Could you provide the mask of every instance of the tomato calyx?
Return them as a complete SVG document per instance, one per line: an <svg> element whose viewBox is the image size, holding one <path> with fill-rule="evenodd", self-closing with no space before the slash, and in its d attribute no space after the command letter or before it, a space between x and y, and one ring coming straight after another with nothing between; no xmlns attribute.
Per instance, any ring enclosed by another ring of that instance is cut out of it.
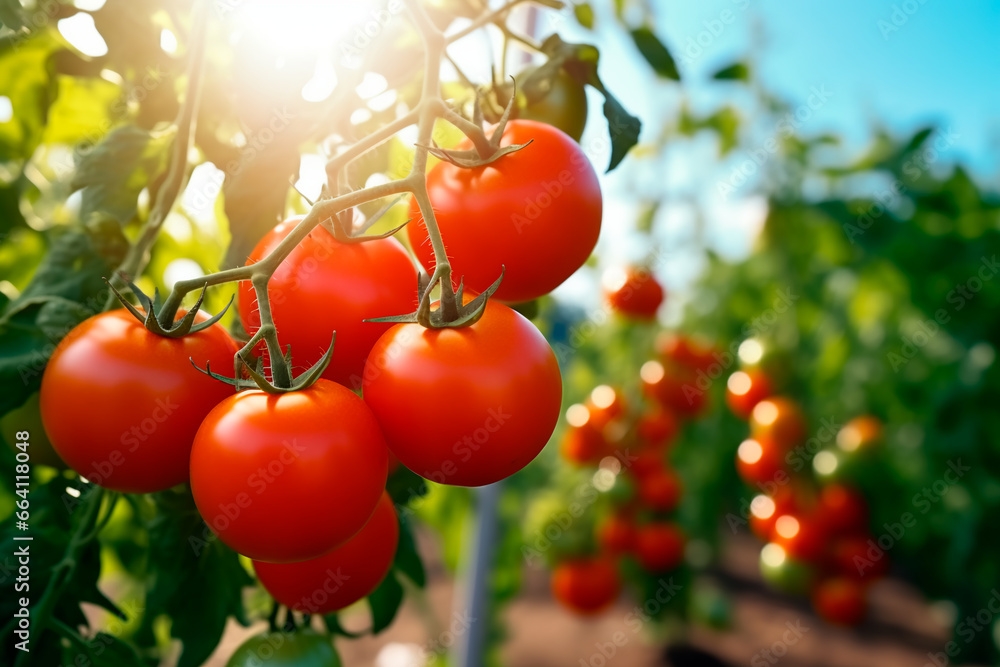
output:
<svg viewBox="0 0 1000 667"><path fill-rule="evenodd" d="M512 93L507 105L488 138L483 128L484 116L478 94L475 100L472 123L463 122L460 127L475 146L470 149L461 150L455 149L443 149L435 143L431 146L417 145L436 157L461 168L475 168L487 165L506 155L519 151L529 145L531 141L525 143L500 146L500 142L512 113L517 96ZM449 112L453 116L458 116L453 112Z"/></svg>
<svg viewBox="0 0 1000 667"><path fill-rule="evenodd" d="M246 350L251 349L258 339L262 337L259 332L236 354L234 378L232 378L213 372L207 362L204 369L200 368L194 360L190 360L197 370L215 379L230 385L239 390L257 388L269 394L281 394L305 390L316 382L329 365L331 360L336 336L336 331L332 335L330 344L324 354L317 362L297 376L288 371L288 375L291 379L289 386L279 386L267 379L262 358L258 358L255 365L245 356ZM287 369L291 369L291 346L289 345L280 363L284 364ZM249 378L242 378L241 374L245 371Z"/></svg>
<svg viewBox="0 0 1000 667"><path fill-rule="evenodd" d="M459 328L473 325L482 317L489 299L499 287L503 279L505 270L501 266L501 274L492 285L467 303L464 298L464 285L461 280L457 290L453 290L450 280L444 280L436 270L434 278L423 272L418 273L418 293L420 297L417 310L409 314L368 319L365 322L416 323L429 329ZM432 309L431 293L436 282L441 284L442 293L438 308Z"/></svg>
<svg viewBox="0 0 1000 667"><path fill-rule="evenodd" d="M404 228L410 221L409 219L398 226L386 232L375 235L366 234L389 210L404 198L406 194L398 196L384 206L359 227L354 225L354 207L348 208L337 213L335 217L325 220L320 224L339 242L345 244L352 244L384 239L391 237ZM347 189L346 194L353 190Z"/></svg>
<svg viewBox="0 0 1000 667"><path fill-rule="evenodd" d="M176 312L166 313L158 289L154 289L154 294L152 298L147 295L133 282L122 276L131 291L139 301L143 310L136 308L110 281L104 280L121 304L151 333L168 338L178 338L207 329L219 321L232 305L232 298L222 311L206 320L199 322L195 321L207 289L207 285L203 288L194 306L186 312L182 318L175 320ZM163 320L170 322L169 326L163 327Z"/></svg>

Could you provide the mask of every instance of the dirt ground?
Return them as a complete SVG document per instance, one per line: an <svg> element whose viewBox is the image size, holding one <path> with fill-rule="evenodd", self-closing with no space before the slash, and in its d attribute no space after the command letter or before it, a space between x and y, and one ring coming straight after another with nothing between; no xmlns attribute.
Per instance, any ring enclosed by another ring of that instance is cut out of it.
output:
<svg viewBox="0 0 1000 667"><path fill-rule="evenodd" d="M527 569L523 592L504 612L508 635L503 650L503 664L512 667L696 667L781 665L785 667L922 667L934 665L927 653L941 651L948 638L947 626L915 589L891 578L872 587L871 612L865 624L854 630L834 628L819 621L803 599L777 594L764 586L757 571L759 544L750 538L737 538L727 545L718 576L720 585L732 595L732 627L722 632L697 626L688 630L684 643L664 650L626 620L635 603L624 596L614 608L594 619L580 619L565 612L550 598L546 573ZM393 625L379 636L338 643L345 667L420 667L420 648L451 645L466 626L453 582L441 569L433 540L422 535L419 547L431 565L426 596L408 598ZM225 658L246 637L264 628L244 629L233 623L223 644L207 665L225 667ZM362 629L367 621L367 612L362 610L346 618L345 626ZM437 623L428 628L422 608L430 610Z"/></svg>

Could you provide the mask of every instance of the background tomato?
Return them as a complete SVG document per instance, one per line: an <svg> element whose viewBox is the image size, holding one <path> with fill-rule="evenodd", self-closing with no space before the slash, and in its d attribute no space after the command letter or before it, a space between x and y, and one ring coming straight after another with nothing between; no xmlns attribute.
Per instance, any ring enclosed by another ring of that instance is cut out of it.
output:
<svg viewBox="0 0 1000 667"><path fill-rule="evenodd" d="M274 599L290 608L307 613L326 614L344 608L365 597L377 588L391 568L399 539L399 525L392 499L384 492L371 517L362 529L344 544L319 558L293 563L271 563L254 561L254 569L261 583Z"/></svg>
<svg viewBox="0 0 1000 667"><path fill-rule="evenodd" d="M490 300L480 320L469 327L429 330L417 324L396 325L380 338L373 349L364 373L364 397L382 426L388 445L401 463L414 472L439 483L476 487L506 478L528 464L546 444L559 417L562 391L561 376L554 352L534 325L512 309Z"/></svg>
<svg viewBox="0 0 1000 667"><path fill-rule="evenodd" d="M657 361L648 361L640 368L640 376L644 393L665 408L683 416L692 417L702 412L705 408L708 400L706 391L698 386L696 372L690 367L678 364L665 365Z"/></svg>
<svg viewBox="0 0 1000 667"><path fill-rule="evenodd" d="M636 424L636 434L645 446L654 449L662 449L671 445L678 435L680 428L678 421L672 412L661 407L656 407L648 410L639 417Z"/></svg>
<svg viewBox="0 0 1000 667"><path fill-rule="evenodd" d="M621 590L621 580L614 563L602 557L593 557L566 561L557 565L553 573L551 583L553 595L559 602L572 611L586 615L596 614L614 603Z"/></svg>
<svg viewBox="0 0 1000 667"><path fill-rule="evenodd" d="M824 620L837 625L852 626L858 625L863 619L867 610L866 592L861 584L851 579L842 577L836 577L819 582L813 592L812 599L813 605L817 612Z"/></svg>
<svg viewBox="0 0 1000 667"><path fill-rule="evenodd" d="M638 527L636 532L635 553L637 560L644 569L654 573L672 570L683 562L686 538L682 530L675 524L671 522L654 522Z"/></svg>
<svg viewBox="0 0 1000 667"><path fill-rule="evenodd" d="M383 494L389 455L377 422L362 398L338 384L322 379L305 390L276 395L253 389L230 396L207 415L195 438L191 454L191 489L200 514L222 541L241 554L260 561L291 562L315 558L344 543L365 525Z"/></svg>
<svg viewBox="0 0 1000 667"><path fill-rule="evenodd" d="M805 437L807 433L807 423L801 408L797 402L787 397L778 396L765 399L757 403L752 410L750 418L751 433L760 437L768 437L784 448L790 448L799 444Z"/></svg>
<svg viewBox="0 0 1000 667"><path fill-rule="evenodd" d="M736 464L738 474L743 481L751 485L764 485L772 483L778 483L787 478L786 450L769 437L759 436L749 438L743 441L737 449Z"/></svg>
<svg viewBox="0 0 1000 667"><path fill-rule="evenodd" d="M769 378L762 370L752 368L745 371L738 371L730 376L727 381L726 398L726 403L735 415L744 419L750 417L753 409L758 403L771 395L773 388Z"/></svg>
<svg viewBox="0 0 1000 667"><path fill-rule="evenodd" d="M278 632L256 635L247 640L237 649L226 663L226 667L340 667L341 661L329 638L307 629L289 633Z"/></svg>
<svg viewBox="0 0 1000 667"><path fill-rule="evenodd" d="M217 369L231 368L238 347L220 325L180 338L165 338L149 332L130 312L120 309L92 316L73 329L58 345L44 372L40 395L40 408L45 430L59 457L88 480L112 490L134 493L162 491L187 481L189 456L194 436L203 418L220 401L232 394L232 387L206 376L192 366L191 359L203 367L209 363Z"/></svg>
<svg viewBox="0 0 1000 667"><path fill-rule="evenodd" d="M532 143L485 166L468 170L442 161L428 173L427 187L452 267L455 285L463 278L466 287L482 293L504 272L504 280L495 294L498 299L509 302L529 301L550 292L583 265L596 245L601 226L602 198L596 172L581 148L569 136L547 124L526 120L514 120L505 127L502 145ZM412 220L406 229L410 244L424 268L431 273L434 265L433 252L415 200L409 209ZM459 149L471 148L472 144L465 139Z"/></svg>
<svg viewBox="0 0 1000 667"><path fill-rule="evenodd" d="M610 272L605 275L605 294L609 304L619 314L643 320L653 320L664 299L664 290L648 269L639 267L630 267L622 273Z"/></svg>
<svg viewBox="0 0 1000 667"><path fill-rule="evenodd" d="M329 346L334 330L336 335L332 361L322 376L358 390L365 361L374 342L392 325L363 321L367 319L411 312L416 306L416 270L404 247L394 237L347 244L339 242L324 227L318 226L285 258L270 280L268 290L273 319L283 348L291 344L293 368L299 372L319 360ZM303 219L300 215L280 223L260 240L247 260L248 265L257 262L271 252ZM259 329L260 320L255 291L249 281L243 281L239 289L239 311L244 328L252 335Z"/></svg>
<svg viewBox="0 0 1000 667"><path fill-rule="evenodd" d="M598 524L596 534L598 543L603 552L610 555L619 555L630 552L634 548L635 536L635 526L629 517L618 514L611 514Z"/></svg>
<svg viewBox="0 0 1000 667"><path fill-rule="evenodd" d="M638 489L639 497L644 505L650 509L661 512L669 512L675 509L679 503L682 491L682 485L676 473L666 468L662 468L644 476L639 480Z"/></svg>

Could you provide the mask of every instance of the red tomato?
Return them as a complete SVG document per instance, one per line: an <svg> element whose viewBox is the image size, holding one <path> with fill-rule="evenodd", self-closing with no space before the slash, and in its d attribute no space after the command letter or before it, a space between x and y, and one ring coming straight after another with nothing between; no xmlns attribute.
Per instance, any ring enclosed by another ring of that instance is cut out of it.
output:
<svg viewBox="0 0 1000 667"><path fill-rule="evenodd" d="M408 469L435 482L476 487L506 478L527 465L544 448L559 418L562 388L560 372L554 352L533 324L515 311L491 299L479 321L468 327L431 330L416 324L396 325L380 338L371 352L364 374L364 396L381 425L390 449Z"/></svg>
<svg viewBox="0 0 1000 667"><path fill-rule="evenodd" d="M736 463L737 471L741 479L749 485L775 483L780 483L787 474L785 458L787 452L769 437L759 436L746 439L740 445L737 451Z"/></svg>
<svg viewBox="0 0 1000 667"><path fill-rule="evenodd" d="M829 537L829 531L819 518L813 515L800 512L793 514L784 514L777 517L774 526L772 541L783 547L788 554L794 558L813 563L819 562L825 554Z"/></svg>
<svg viewBox="0 0 1000 667"><path fill-rule="evenodd" d="M295 563L273 563L254 561L254 569L261 583L276 601L298 611L315 614L327 614L344 608L365 597L377 588L391 568L398 544L399 528L396 512L390 496L384 491L372 516L358 533L341 546L317 558Z"/></svg>
<svg viewBox="0 0 1000 667"><path fill-rule="evenodd" d="M835 483L825 486L820 493L818 511L822 519L834 532L847 533L854 533L867 530L868 514L868 505L863 495L853 488L840 484Z"/></svg>
<svg viewBox="0 0 1000 667"><path fill-rule="evenodd" d="M407 252L399 242L392 238L347 244L341 243L319 225L285 258L270 280L268 290L273 320L283 349L291 345L293 365L296 371L301 371L318 361L329 346L334 330L336 335L332 361L322 376L358 390L365 361L374 343L392 324L362 321L366 319L412 312L416 305L416 270ZM271 252L302 220L300 216L282 222L261 239L247 260L248 265L259 261ZM239 308L243 325L252 336L260 328L260 319L255 292L250 281L243 281L239 290Z"/></svg>
<svg viewBox="0 0 1000 667"><path fill-rule="evenodd" d="M696 373L690 367L674 364L666 367L658 361L649 361L643 365L640 374L644 393L665 408L683 416L692 417L702 412L707 404L707 392L698 386Z"/></svg>
<svg viewBox="0 0 1000 667"><path fill-rule="evenodd" d="M773 495L769 496L762 494L754 497L750 504L748 520L751 530L761 539L769 543L773 537L774 524L779 517L786 514L794 514L800 510L799 504L792 489L787 486L781 486Z"/></svg>
<svg viewBox="0 0 1000 667"><path fill-rule="evenodd" d="M208 414L197 434L191 454L191 488L198 510L219 538L237 552L255 560L284 563L316 558L345 543L365 525L383 494L387 474L388 452L377 422L363 400L344 386L322 379L303 391L272 395L259 390L244 391L227 398Z"/></svg>
<svg viewBox="0 0 1000 667"><path fill-rule="evenodd" d="M886 552L875 541L869 534L841 537L835 541L831 549L830 559L833 568L838 574L860 580L873 581L886 575L889 571L890 561Z"/></svg>
<svg viewBox="0 0 1000 667"><path fill-rule="evenodd" d="M714 364L721 364L713 347L702 339L677 333L663 333L656 340L656 351L665 362L682 365L692 369L707 372Z"/></svg>
<svg viewBox="0 0 1000 667"><path fill-rule="evenodd" d="M639 480L638 490L639 496L643 504L650 509L660 512L670 512L676 508L682 493L682 483L676 474L671 470L664 468L646 475Z"/></svg>
<svg viewBox="0 0 1000 667"><path fill-rule="evenodd" d="M635 527L630 518L622 515L613 514L606 517L597 527L597 540L603 552L610 555L619 555L632 551L635 540Z"/></svg>
<svg viewBox="0 0 1000 667"><path fill-rule="evenodd" d="M754 407L761 401L769 397L772 392L772 386L769 378L764 372L758 369L750 369L746 371L738 371L730 376L727 382L726 399L727 404L735 415L743 419L749 418Z"/></svg>
<svg viewBox="0 0 1000 667"><path fill-rule="evenodd" d="M788 449L798 445L805 437L807 433L807 425L805 417L798 403L792 399L785 397L773 397L758 402L752 410L750 418L751 432L756 436L769 437L782 447Z"/></svg>
<svg viewBox="0 0 1000 667"><path fill-rule="evenodd" d="M563 562L556 566L552 576L551 585L554 597L569 610L585 615L596 614L613 604L621 590L621 581L614 563L605 558L596 557L577 559Z"/></svg>
<svg viewBox="0 0 1000 667"><path fill-rule="evenodd" d="M639 267L629 267L626 271L610 273L605 278L605 292L609 305L620 314L642 320L650 320L654 318L664 299L664 290L648 269Z"/></svg>
<svg viewBox="0 0 1000 667"><path fill-rule="evenodd" d="M563 435L560 447L560 452L566 461L579 465L594 465L600 462L602 458L610 454L610 448L601 431L589 422L579 426L569 425Z"/></svg>
<svg viewBox="0 0 1000 667"><path fill-rule="evenodd" d="M660 408L654 408L644 413L638 420L636 424L636 432L643 445L653 449L663 449L672 444L679 432L680 426L677 419L671 411Z"/></svg>
<svg viewBox="0 0 1000 667"><path fill-rule="evenodd" d="M40 409L46 432L59 457L82 476L104 488L131 493L159 492L188 480L188 462L193 439L201 421L216 404L232 394L233 388L203 374L191 365L192 358L202 368L209 362L215 369L231 368L238 347L220 325L180 338L167 338L151 333L128 311L121 309L92 316L73 329L58 345L46 367L41 384Z"/></svg>
<svg viewBox="0 0 1000 667"><path fill-rule="evenodd" d="M427 176L428 191L453 270L455 284L463 278L467 288L481 293L504 272L504 278L495 297L508 302L528 301L549 293L585 263L599 238L602 213L602 198L596 173L580 146L564 133L550 125L528 120L513 120L506 125L502 145L532 143L485 166L467 170L444 161L435 166ZM406 227L411 246L424 268L431 273L434 265L433 252L415 199L411 204L411 223ZM471 149L472 143L465 139L458 149Z"/></svg>
<svg viewBox="0 0 1000 667"><path fill-rule="evenodd" d="M599 428L603 428L610 422L623 416L626 411L625 401L620 391L607 385L598 385L592 392L586 404L589 414L589 421Z"/></svg>
<svg viewBox="0 0 1000 667"><path fill-rule="evenodd" d="M641 566L649 572L657 573L675 569L683 560L686 541L684 533L676 524L669 522L655 522L638 527L636 535L636 556Z"/></svg>
<svg viewBox="0 0 1000 667"><path fill-rule="evenodd" d="M636 480L640 480L650 475L653 475L661 471L665 468L665 461L662 451L654 450L644 450L635 455L630 455L625 460L626 468Z"/></svg>
<svg viewBox="0 0 1000 667"><path fill-rule="evenodd" d="M819 616L831 624L847 626L856 626L864 619L867 609L866 591L861 584L848 578L836 577L819 582L812 593L812 603Z"/></svg>

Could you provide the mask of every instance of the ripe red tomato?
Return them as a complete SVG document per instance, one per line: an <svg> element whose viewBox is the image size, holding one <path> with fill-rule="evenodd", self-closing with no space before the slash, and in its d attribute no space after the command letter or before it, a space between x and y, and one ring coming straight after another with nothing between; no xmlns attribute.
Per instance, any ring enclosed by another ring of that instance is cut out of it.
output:
<svg viewBox="0 0 1000 667"><path fill-rule="evenodd" d="M547 124L528 120L513 120L506 125L502 145L532 143L485 166L468 170L442 161L429 172L426 184L452 267L455 284L463 277L466 287L481 293L505 271L503 281L495 295L506 302L530 301L552 291L586 262L599 237L602 213L602 198L596 172L579 145L563 132ZM406 229L414 253L428 272L433 271L434 259L426 229L414 199L410 209L413 220ZM473 146L467 139L457 148L468 149Z"/></svg>
<svg viewBox="0 0 1000 667"><path fill-rule="evenodd" d="M661 408L654 408L647 411L636 421L636 434L644 445L652 449L663 449L671 445L679 433L680 427L677 419L671 411Z"/></svg>
<svg viewBox="0 0 1000 667"><path fill-rule="evenodd" d="M682 484L675 472L662 467L659 471L652 472L644 476L639 480L638 489L639 497L644 505L648 508L660 512L670 512L676 508L682 493Z"/></svg>
<svg viewBox="0 0 1000 667"><path fill-rule="evenodd" d="M605 292L609 305L620 314L642 320L650 320L654 318L664 299L664 290L648 269L639 267L630 267L619 275L617 271L605 275Z"/></svg>
<svg viewBox="0 0 1000 667"><path fill-rule="evenodd" d="M842 533L855 533L867 530L868 514L868 505L863 495L855 489L841 484L834 483L826 486L820 491L818 513L822 520L832 531Z"/></svg>
<svg viewBox="0 0 1000 667"><path fill-rule="evenodd" d="M367 319L411 312L416 306L416 270L406 250L393 238L346 244L339 242L324 227L318 226L285 258L270 280L268 290L272 315L283 350L290 344L295 371L301 371L318 361L329 346L334 330L336 337L332 361L322 376L358 390L365 361L374 343L392 324L362 321ZM267 256L303 219L299 216L282 222L264 236L249 256L246 264L252 264ZM250 281L242 281L239 290L239 308L243 327L252 335L260 328L260 318L255 292Z"/></svg>
<svg viewBox="0 0 1000 667"><path fill-rule="evenodd" d="M626 470L637 480L641 480L650 475L653 475L661 471L665 468L665 462L663 452L658 450L644 450L625 459Z"/></svg>
<svg viewBox="0 0 1000 667"><path fill-rule="evenodd" d="M783 475L787 475L787 468L785 460L786 450L768 436L759 436L746 439L740 445L737 451L736 462L737 471L741 479L749 485L782 482Z"/></svg>
<svg viewBox="0 0 1000 667"><path fill-rule="evenodd" d="M222 541L239 553L256 560L285 563L317 558L344 543L361 529L371 516L385 487L389 452L374 416L361 398L341 385L322 379L305 390L276 395L257 390L243 391L224 400L209 413L197 433L191 453L191 489L200 514Z"/></svg>
<svg viewBox="0 0 1000 667"><path fill-rule="evenodd" d="M775 521L782 515L797 513L801 509L793 490L787 486L781 486L771 497L762 494L754 497L750 504L749 511L749 525L754 534L766 542L772 541Z"/></svg>
<svg viewBox="0 0 1000 667"><path fill-rule="evenodd" d="M856 581L842 577L836 577L819 582L812 593L812 603L819 616L831 624L847 626L857 626L863 619L867 610L866 592L864 587Z"/></svg>
<svg viewBox="0 0 1000 667"><path fill-rule="evenodd" d="M188 461L193 439L201 421L216 404L232 394L232 388L199 372L191 363L191 358L202 367L207 363L218 369L231 368L238 347L223 328L217 325L182 338L167 338L151 333L128 311L121 309L92 316L73 329L57 346L43 374L40 396L40 408L45 430L58 456L83 477L106 488L129 493L159 492L188 480Z"/></svg>
<svg viewBox="0 0 1000 667"><path fill-rule="evenodd" d="M800 513L794 514L784 514L776 518L773 531L772 541L784 548L790 556L811 563L817 563L824 557L829 539L829 530L815 514Z"/></svg>
<svg viewBox="0 0 1000 667"><path fill-rule="evenodd" d="M772 386L769 378L764 372L758 369L750 369L745 371L738 371L730 376L727 382L726 399L727 404L735 415L743 419L750 417L753 409L759 402L769 397L772 392Z"/></svg>
<svg viewBox="0 0 1000 667"><path fill-rule="evenodd" d="M566 561L557 565L553 573L551 584L554 597L569 610L584 615L596 614L613 604L621 590L621 582L617 569L612 561L601 557L593 557Z"/></svg>
<svg viewBox="0 0 1000 667"><path fill-rule="evenodd" d="M598 428L603 428L612 421L621 417L625 414L626 410L625 400L620 391L607 385L599 385L593 389L585 407L589 410L589 421Z"/></svg>
<svg viewBox="0 0 1000 667"><path fill-rule="evenodd" d="M261 583L276 601L300 612L326 614L344 608L365 597L377 588L391 568L395 555L399 537L398 519L390 496L384 491L372 516L360 531L341 546L317 558L295 563L273 563L254 561L254 569Z"/></svg>
<svg viewBox="0 0 1000 667"><path fill-rule="evenodd" d="M604 553L615 556L630 552L634 548L635 538L635 527L631 519L619 514L611 514L598 524L596 533L598 544Z"/></svg>
<svg viewBox="0 0 1000 667"><path fill-rule="evenodd" d="M782 447L788 449L798 445L805 437L807 433L807 425L805 417L798 403L792 399L778 396L766 399L757 403L752 410L750 418L751 431L755 436L769 437Z"/></svg>
<svg viewBox="0 0 1000 667"><path fill-rule="evenodd" d="M656 349L658 354L664 362L682 365L694 370L700 370L706 372L715 364L720 363L716 357L716 352L711 345L702 339L677 333L664 333L657 338Z"/></svg>
<svg viewBox="0 0 1000 667"><path fill-rule="evenodd" d="M435 482L476 487L506 478L527 465L545 446L559 417L562 388L560 372L554 352L533 324L515 311L491 299L479 321L468 327L431 330L416 324L396 325L380 338L371 352L364 374L364 396L381 425L390 449L408 469Z"/></svg>
<svg viewBox="0 0 1000 667"><path fill-rule="evenodd" d="M636 535L636 547L635 554L641 566L649 572L657 573L674 569L683 561L686 539L682 530L675 524L671 522L655 522L638 527Z"/></svg>
<svg viewBox="0 0 1000 667"><path fill-rule="evenodd" d="M888 572L890 563L887 553L878 546L869 534L841 537L834 542L831 549L830 560L834 571L843 576L870 582L882 577Z"/></svg>
<svg viewBox="0 0 1000 667"><path fill-rule="evenodd" d="M641 367L640 376L644 393L665 408L683 416L692 417L702 412L707 405L707 392L698 386L696 372L689 367L677 364L666 366L657 361L648 361Z"/></svg>
<svg viewBox="0 0 1000 667"><path fill-rule="evenodd" d="M589 422L579 426L569 425L563 435L560 447L560 452L566 461L583 466L597 464L601 459L610 454L610 448L601 431Z"/></svg>

